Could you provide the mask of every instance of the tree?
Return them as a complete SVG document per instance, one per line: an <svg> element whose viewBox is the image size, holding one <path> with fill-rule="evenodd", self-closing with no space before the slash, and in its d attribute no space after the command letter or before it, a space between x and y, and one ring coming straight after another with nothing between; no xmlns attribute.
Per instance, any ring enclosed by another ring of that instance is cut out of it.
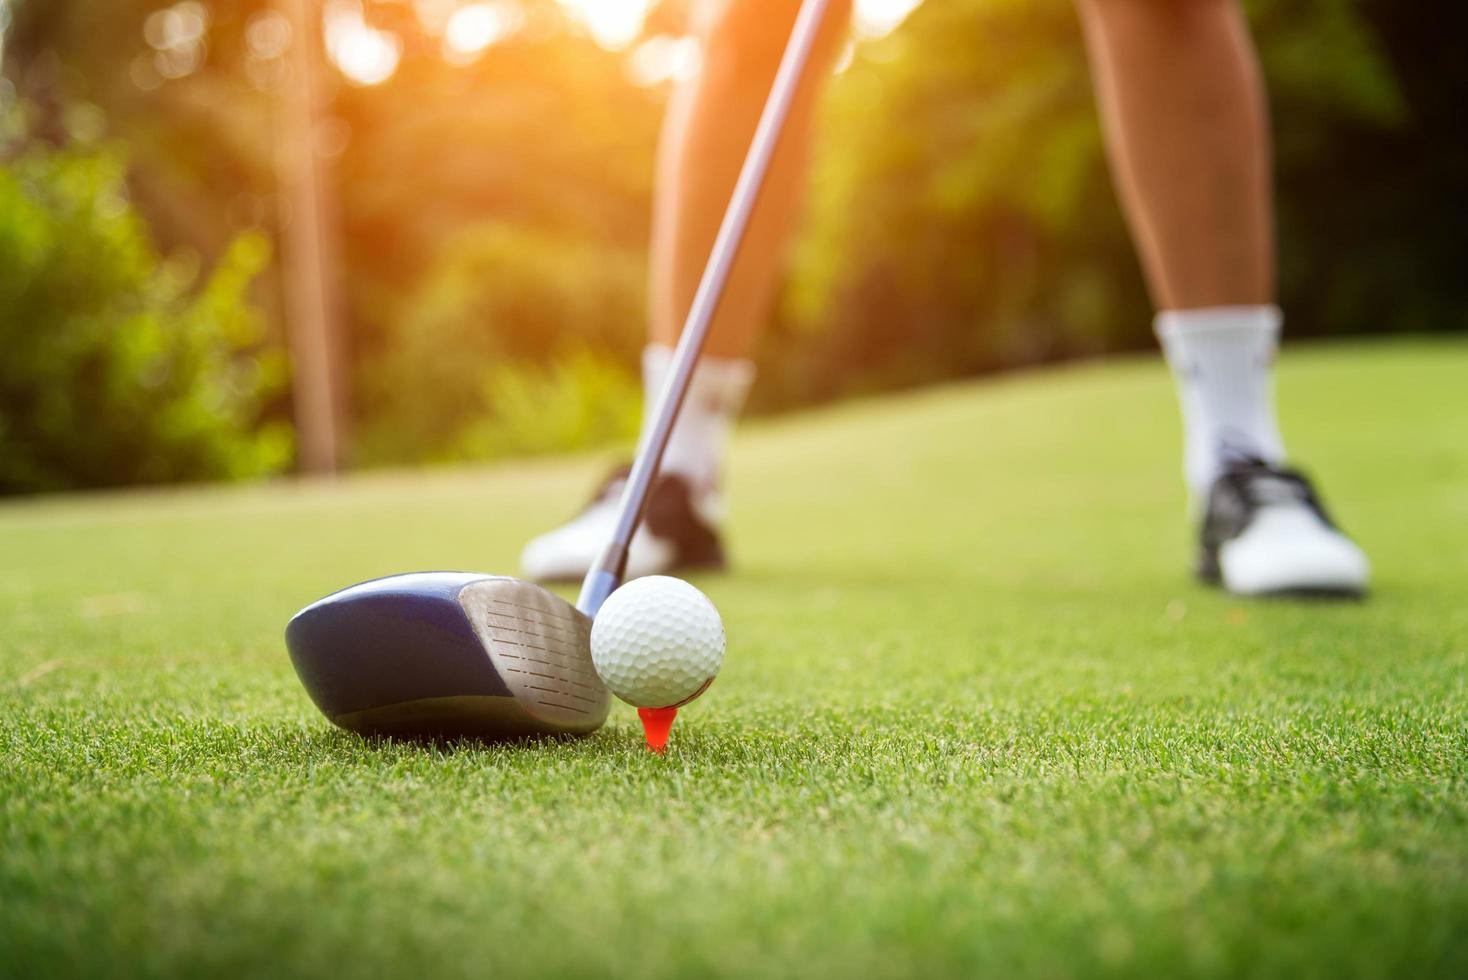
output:
<svg viewBox="0 0 1468 980"><path fill-rule="evenodd" d="M124 195L122 158L113 150L30 147L9 158L0 176L0 345L7 352L0 360L0 494L147 483L244 478L278 471L291 456L290 429L262 421L262 409L284 382L284 361L259 350L263 335L262 317L243 300L246 288L268 259L268 245L256 235L239 239L197 290L197 264L184 254L167 260L153 251L143 224Z"/></svg>

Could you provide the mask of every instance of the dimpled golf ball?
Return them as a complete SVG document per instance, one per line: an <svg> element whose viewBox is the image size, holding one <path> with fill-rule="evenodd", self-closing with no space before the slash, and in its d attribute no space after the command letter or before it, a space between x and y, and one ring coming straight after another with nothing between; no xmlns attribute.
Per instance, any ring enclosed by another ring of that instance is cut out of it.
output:
<svg viewBox="0 0 1468 980"><path fill-rule="evenodd" d="M605 601L593 622L590 640L593 665L608 688L621 699L637 707L654 708L678 706L698 696L719 673L725 649L725 636L720 616L711 601L697 589L683 580L665 576L652 576L636 579L620 587Z"/></svg>

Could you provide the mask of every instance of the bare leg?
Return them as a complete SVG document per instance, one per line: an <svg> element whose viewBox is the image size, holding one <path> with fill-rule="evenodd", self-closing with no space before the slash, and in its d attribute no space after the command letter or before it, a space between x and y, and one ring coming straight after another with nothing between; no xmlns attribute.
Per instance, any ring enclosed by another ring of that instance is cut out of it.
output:
<svg viewBox="0 0 1468 980"><path fill-rule="evenodd" d="M645 522L630 546L629 575L668 573L684 568L721 566L722 464L730 433L754 372L747 356L770 305L805 175L813 105L845 33L851 0L830 0L828 19L790 113L664 458L651 506L662 518ZM651 263L651 341L643 353L644 401L651 410L665 379L670 354L692 301L798 11L801 0L694 0L694 24L705 54L702 72L676 91L666 117L658 160ZM580 578L602 549L614 519L619 477L615 475L595 502L569 523L531 540L522 556L522 568L532 579Z"/></svg>
<svg viewBox="0 0 1468 980"><path fill-rule="evenodd" d="M1274 257L1269 142L1264 91L1247 27L1236 0L1077 0L1091 58L1115 179L1156 305L1165 310L1271 303L1274 291Z"/></svg>
<svg viewBox="0 0 1468 980"><path fill-rule="evenodd" d="M1263 88L1247 28L1236 0L1077 0L1086 32L1115 179L1159 313L1155 327L1177 382L1185 434L1185 473L1200 519L1199 575L1235 593L1252 595L1309 592L1359 595L1366 586L1370 567L1362 551L1319 512L1307 483L1278 465L1284 454L1272 401L1272 369L1281 316L1272 304L1275 286L1270 150Z"/></svg>
<svg viewBox="0 0 1468 980"><path fill-rule="evenodd" d="M703 0L694 10L695 28L704 48L703 71L676 92L668 111L659 152L651 261L651 340L670 345L677 341L800 4L797 0ZM846 32L851 0L832 0L824 34L790 115L709 337L705 353L716 358L745 358L768 310L796 213L808 155L813 105Z"/></svg>

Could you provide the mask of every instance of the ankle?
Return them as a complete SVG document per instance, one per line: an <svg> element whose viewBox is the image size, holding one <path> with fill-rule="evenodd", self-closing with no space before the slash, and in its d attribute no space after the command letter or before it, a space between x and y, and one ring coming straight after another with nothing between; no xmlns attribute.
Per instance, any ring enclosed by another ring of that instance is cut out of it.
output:
<svg viewBox="0 0 1468 980"><path fill-rule="evenodd" d="M754 379L754 368L751 360L704 357L697 364L662 461L661 472L679 475L688 483L695 500L718 499L721 473L733 427ZM643 433L650 431L671 365L673 349L661 344L649 344L643 355L644 397L645 401Z"/></svg>

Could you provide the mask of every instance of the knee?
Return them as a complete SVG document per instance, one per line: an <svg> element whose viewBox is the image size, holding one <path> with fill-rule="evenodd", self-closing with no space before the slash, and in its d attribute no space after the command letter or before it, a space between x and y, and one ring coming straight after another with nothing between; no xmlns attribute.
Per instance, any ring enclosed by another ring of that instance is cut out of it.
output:
<svg viewBox="0 0 1468 980"><path fill-rule="evenodd" d="M773 74L779 63L801 4L799 0L702 0L693 10L693 29L702 46L705 76L733 81L764 81ZM818 64L831 64L847 36L852 0L830 0L812 61Z"/></svg>

